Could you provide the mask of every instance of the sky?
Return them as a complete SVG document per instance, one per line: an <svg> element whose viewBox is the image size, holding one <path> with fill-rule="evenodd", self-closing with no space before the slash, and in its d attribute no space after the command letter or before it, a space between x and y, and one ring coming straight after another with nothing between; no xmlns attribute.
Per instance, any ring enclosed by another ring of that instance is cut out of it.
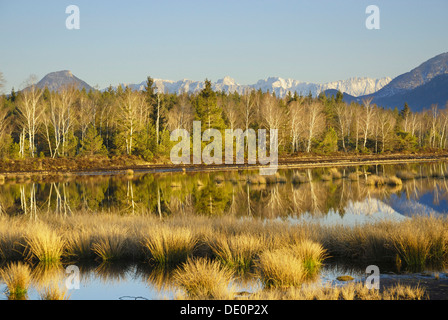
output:
<svg viewBox="0 0 448 320"><path fill-rule="evenodd" d="M161 79L176 80L186 79L215 81L226 76L232 77L240 84L251 84L271 76L275 76L309 82L322 83L358 77L395 77L416 67L425 61L448 50L448 1L444 0L318 0L226 0L104 1L56 0L50 1L0 0L0 69L6 81L5 91L23 88L30 75L36 75L38 80L52 71L69 70L79 78L100 89L121 83L141 83L148 76ZM80 14L80 30L66 29L66 8L69 4L78 6ZM380 30L366 29L366 7L373 4L380 9Z"/></svg>

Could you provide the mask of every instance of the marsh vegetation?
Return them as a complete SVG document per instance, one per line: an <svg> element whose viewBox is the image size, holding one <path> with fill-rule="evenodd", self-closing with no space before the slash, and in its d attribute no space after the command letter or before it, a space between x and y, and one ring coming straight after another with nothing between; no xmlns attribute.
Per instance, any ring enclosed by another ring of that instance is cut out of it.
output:
<svg viewBox="0 0 448 320"><path fill-rule="evenodd" d="M337 263L363 270L369 264L376 264L382 272L411 273L433 270L443 273L448 263L448 220L441 210L447 195L444 163L407 166L385 166L279 171L279 177L255 179L254 172L185 173L148 174L135 172L131 178L127 175L115 177L70 177L66 180L47 183L32 182L8 182L0 186L5 191L0 194L2 213L0 217L0 268L6 294L12 299L26 297L30 285L40 289L38 297L48 299L66 299L70 296L61 286L65 265L94 265L96 275L112 273L112 277L123 278L122 271L114 271L116 266L145 265L145 279L155 286L174 286L171 298L214 299L296 299L421 299L426 297L424 288L405 286L388 287L379 292L368 291L356 281L349 281L341 287L321 283L323 269ZM378 207L368 212L372 199L386 203L393 198L415 201L428 194L432 197L433 211L398 214L392 211L376 219L384 208ZM241 295L241 282L252 281L253 285L248 294ZM372 177L380 177L388 183L368 183ZM364 218L354 223L349 219L356 216ZM390 183L389 179L398 180L402 183Z"/></svg>

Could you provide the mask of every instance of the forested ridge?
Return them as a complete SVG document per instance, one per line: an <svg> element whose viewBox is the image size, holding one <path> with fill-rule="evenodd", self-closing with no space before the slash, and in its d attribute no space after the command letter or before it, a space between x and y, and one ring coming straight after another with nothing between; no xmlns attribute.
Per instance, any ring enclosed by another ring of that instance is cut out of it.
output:
<svg viewBox="0 0 448 320"><path fill-rule="evenodd" d="M372 154L445 150L447 146L448 113L445 106L433 106L430 110L413 113L407 105L394 109L384 109L364 99L361 103L344 103L342 92L328 98L324 93L315 98L311 94L306 96L290 93L282 99L269 92L249 90L242 94L213 91L210 80L206 80L204 89L195 94L187 93L178 94L159 92L152 78L148 77L144 91L135 91L127 87L110 88L103 91L94 90L88 91L69 87L56 91L37 88L34 84L21 91L0 96L0 155L2 159L49 158L108 156L134 156L149 162L159 158L168 158L172 147L176 142L170 141L170 132L179 128L188 129L191 133L193 121L201 121L203 131L209 128L221 130L228 129L278 129L279 139L279 156L288 156L306 153L330 154L336 152Z"/></svg>

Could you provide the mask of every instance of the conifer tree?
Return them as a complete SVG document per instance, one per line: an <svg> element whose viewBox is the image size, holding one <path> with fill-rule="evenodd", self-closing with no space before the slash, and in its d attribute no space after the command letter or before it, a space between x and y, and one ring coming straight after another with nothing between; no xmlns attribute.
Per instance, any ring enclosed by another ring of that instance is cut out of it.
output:
<svg viewBox="0 0 448 320"><path fill-rule="evenodd" d="M212 89L211 81L207 79L205 81L205 86L198 95L194 101L195 113L195 118L197 121L201 121L202 127L202 131L213 128L216 129L221 130L225 128L225 124L222 115L222 109L218 106L217 101L217 97L216 93Z"/></svg>
<svg viewBox="0 0 448 320"><path fill-rule="evenodd" d="M81 141L81 149L80 151L81 155L89 156L100 155L106 155L107 151L103 143L103 141L100 135L98 134L96 129L94 125L90 125L87 130L84 140Z"/></svg>

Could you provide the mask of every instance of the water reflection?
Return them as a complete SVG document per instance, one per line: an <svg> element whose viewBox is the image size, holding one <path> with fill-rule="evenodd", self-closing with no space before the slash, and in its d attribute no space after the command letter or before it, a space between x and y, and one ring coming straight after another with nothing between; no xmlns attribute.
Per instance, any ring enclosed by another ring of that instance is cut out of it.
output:
<svg viewBox="0 0 448 320"><path fill-rule="evenodd" d="M65 283L68 276L65 272L65 267L59 264L53 265L37 265L32 267L32 281L24 300L39 300L44 299L44 295L47 289L55 286L65 294L64 298L71 300L149 300L172 299L185 297L181 289L174 284L172 276L172 271L162 270L150 267L146 264L131 264L110 263L101 265L89 264L78 264L80 272L80 289L66 289ZM350 275L357 281L362 281L365 275L362 270L335 264L323 265L320 276L308 284L319 286L324 284L343 285L345 282L338 281L337 277L343 275ZM244 276L236 276L229 285L233 285L236 298L248 296L252 293L263 290L263 286L256 273L249 273ZM0 278L0 292L7 292L6 287ZM0 299L8 299L8 295L3 295Z"/></svg>
<svg viewBox="0 0 448 320"><path fill-rule="evenodd" d="M13 215L23 215L33 219L43 212L63 216L72 215L79 211L95 213L113 211L132 215L146 213L162 216L182 214L254 216L265 218L336 215L340 216L381 212L397 213L402 215L425 214L445 214L448 210L448 172L446 162L427 164L383 165L359 167L306 169L298 170L280 170L276 177L261 177L254 171L167 173L137 173L133 176L112 175L76 176L59 176L44 180L40 177L33 177L27 180L8 180L0 186L0 214ZM395 181L382 183L372 182L376 177L400 177L399 184Z"/></svg>

